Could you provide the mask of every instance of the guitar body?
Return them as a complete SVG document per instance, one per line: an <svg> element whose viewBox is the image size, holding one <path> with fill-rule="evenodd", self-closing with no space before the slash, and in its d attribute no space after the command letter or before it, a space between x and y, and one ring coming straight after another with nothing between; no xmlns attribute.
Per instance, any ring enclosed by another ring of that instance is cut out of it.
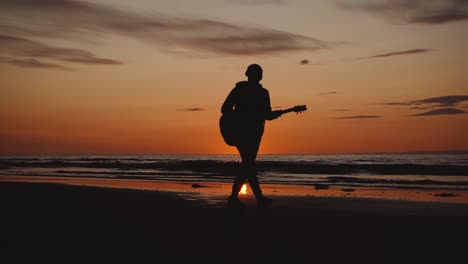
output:
<svg viewBox="0 0 468 264"><path fill-rule="evenodd" d="M226 144L230 146L235 146L237 141L238 131L239 124L238 119L234 114L230 114L230 115L223 114L220 119L219 121L219 125L221 133L222 136Z"/></svg>
<svg viewBox="0 0 468 264"><path fill-rule="evenodd" d="M236 146L237 143L242 135L241 134L242 130L241 125L242 125L241 121L235 113L230 114L224 114L220 117L219 124L220 131L223 138L226 144L230 146ZM281 114L281 115L286 113L293 112L300 113L308 109L304 105L300 105L284 110L278 110L274 111Z"/></svg>

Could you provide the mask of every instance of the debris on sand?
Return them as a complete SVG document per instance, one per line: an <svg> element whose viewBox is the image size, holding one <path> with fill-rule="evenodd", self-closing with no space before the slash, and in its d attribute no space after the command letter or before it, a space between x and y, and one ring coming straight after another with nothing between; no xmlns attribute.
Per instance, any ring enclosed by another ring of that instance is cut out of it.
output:
<svg viewBox="0 0 468 264"><path fill-rule="evenodd" d="M450 193L438 193L434 194L434 196L441 197L452 197L459 196L458 194Z"/></svg>
<svg viewBox="0 0 468 264"><path fill-rule="evenodd" d="M192 188L196 188L209 187L205 185L201 185L196 183L194 184L192 184Z"/></svg>
<svg viewBox="0 0 468 264"><path fill-rule="evenodd" d="M329 185L325 184L314 184L316 190L325 189L329 189Z"/></svg>

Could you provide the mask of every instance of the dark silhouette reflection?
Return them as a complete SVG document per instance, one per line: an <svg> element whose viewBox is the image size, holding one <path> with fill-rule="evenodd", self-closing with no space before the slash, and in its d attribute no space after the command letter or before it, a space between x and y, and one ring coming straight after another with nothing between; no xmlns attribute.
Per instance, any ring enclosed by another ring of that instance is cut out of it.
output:
<svg viewBox="0 0 468 264"><path fill-rule="evenodd" d="M239 190L247 179L257 200L257 209L264 209L272 204L272 200L264 196L261 189L257 175L256 162L257 152L258 152L265 126L265 120L273 120L288 112L301 112L306 110L305 106L297 106L289 109L272 111L269 93L260 83L263 76L263 69L257 64L252 64L248 66L245 74L249 80L238 82L226 98L221 109L222 115L220 121L220 127L221 133L226 143L237 148L241 158L240 168L232 186L232 192L228 199L228 207L240 208L245 206L238 198Z"/></svg>

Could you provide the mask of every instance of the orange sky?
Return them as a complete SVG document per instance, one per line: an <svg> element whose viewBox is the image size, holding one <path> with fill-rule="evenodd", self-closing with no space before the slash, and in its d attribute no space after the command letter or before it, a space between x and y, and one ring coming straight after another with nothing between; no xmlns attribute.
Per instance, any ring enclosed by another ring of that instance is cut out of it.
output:
<svg viewBox="0 0 468 264"><path fill-rule="evenodd" d="M259 63L264 69L263 86L269 90L273 107L285 108L305 104L309 110L299 115L291 113L268 123L259 153L349 153L468 149L468 77L466 73L468 66L468 4L451 1L418 1L409 6L403 1L207 1L59 1L7 0L0 3L0 118L0 154L74 153L80 154L236 153L234 148L224 144L218 129L221 104L236 82L243 80L245 68L252 63ZM187 111L197 107L200 111Z"/></svg>

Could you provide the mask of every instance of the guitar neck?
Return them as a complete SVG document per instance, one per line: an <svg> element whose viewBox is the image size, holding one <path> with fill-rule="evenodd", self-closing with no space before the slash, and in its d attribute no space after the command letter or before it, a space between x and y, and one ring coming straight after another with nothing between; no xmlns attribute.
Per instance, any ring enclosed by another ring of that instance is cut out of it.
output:
<svg viewBox="0 0 468 264"><path fill-rule="evenodd" d="M295 111L294 110L294 108L287 108L289 109L279 110L281 114L285 114L291 112Z"/></svg>

